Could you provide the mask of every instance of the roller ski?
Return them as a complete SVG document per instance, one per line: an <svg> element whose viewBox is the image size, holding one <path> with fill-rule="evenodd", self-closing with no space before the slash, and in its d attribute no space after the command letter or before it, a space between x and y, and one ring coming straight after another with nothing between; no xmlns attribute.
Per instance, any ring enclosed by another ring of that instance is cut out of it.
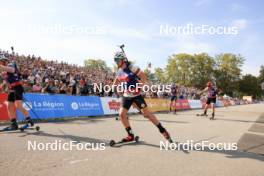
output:
<svg viewBox="0 0 264 176"><path fill-rule="evenodd" d="M207 117L208 115L203 113L201 114L196 114L196 116L202 116Z"/></svg>
<svg viewBox="0 0 264 176"><path fill-rule="evenodd" d="M119 119L119 117L116 117L115 120L118 121ZM129 119L128 115L127 118L128 119Z"/></svg>
<svg viewBox="0 0 264 176"><path fill-rule="evenodd" d="M12 123L11 125L0 130L0 132L14 131L18 130L19 128L17 124L16 123Z"/></svg>
<svg viewBox="0 0 264 176"><path fill-rule="evenodd" d="M21 127L19 127L16 121L12 122L11 125L0 130L0 132L15 131L20 130L22 132L27 129L29 129L39 131L40 129L40 127L39 126L33 127L34 126L34 122L29 118L26 119L26 124Z"/></svg>
<svg viewBox="0 0 264 176"><path fill-rule="evenodd" d="M34 127L34 123L32 119L30 118L26 118L26 124L19 128L21 132L22 132L27 129L30 129L38 131L40 130L40 127L38 126Z"/></svg>
<svg viewBox="0 0 264 176"><path fill-rule="evenodd" d="M170 143L173 143L173 140L171 138L169 133L165 130L162 134L166 140Z"/></svg>
<svg viewBox="0 0 264 176"><path fill-rule="evenodd" d="M117 145L120 145L128 143L138 143L139 139L139 136L135 136L134 138L134 135L130 135L128 136L125 138L124 138L121 140L117 142L115 140L111 140L109 144L112 148L113 147Z"/></svg>
<svg viewBox="0 0 264 176"><path fill-rule="evenodd" d="M24 125L18 129L22 132L27 129L39 131L40 129L41 128L39 126L35 126L37 127L30 126L30 124L26 124Z"/></svg>
<svg viewBox="0 0 264 176"><path fill-rule="evenodd" d="M212 115L210 118L210 120L215 120L215 117L214 119L215 115L213 112Z"/></svg>

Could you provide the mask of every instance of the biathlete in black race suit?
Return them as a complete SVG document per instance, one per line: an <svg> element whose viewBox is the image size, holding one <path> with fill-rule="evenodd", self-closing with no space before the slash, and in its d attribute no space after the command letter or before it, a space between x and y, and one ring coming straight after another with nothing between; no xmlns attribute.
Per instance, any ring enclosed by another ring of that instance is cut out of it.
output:
<svg viewBox="0 0 264 176"><path fill-rule="evenodd" d="M133 103L140 109L143 116L148 119L158 128L160 132L169 142L173 142L168 132L167 131L157 119L148 109L147 105L144 99L141 94L141 92L137 87L137 83L144 84L147 80L146 81L146 76L143 71L142 71L137 67L133 65L128 62L126 62L125 56L123 52L117 52L114 57L114 60L118 67L117 75L114 81L113 86L120 85L118 84L123 84L124 92L122 98L121 107L119 111L119 115L122 123L128 135L126 138L122 139L122 141L126 142L133 141L135 137L130 125L129 120L127 117L127 113ZM129 87L136 88L134 89L129 90Z"/></svg>
<svg viewBox="0 0 264 176"><path fill-rule="evenodd" d="M215 116L215 105L218 92L218 91L214 86L212 83L212 82L209 81L207 84L207 87L200 93L207 92L207 99L206 104L204 108L204 113L201 115L207 115L207 109L208 109L210 104L212 105L213 113L212 112L212 117L209 119L213 120Z"/></svg>
<svg viewBox="0 0 264 176"><path fill-rule="evenodd" d="M0 56L0 71L2 72L2 76L7 84L9 89L8 98L7 100L8 104L8 113L11 123L10 127L8 128L11 130L16 130L18 129L18 125L16 119L16 107L23 114L25 118L27 123L33 126L34 124L29 115L28 111L22 106L24 89L20 81L20 74L17 66L15 62L12 62L8 63L8 59L4 56Z"/></svg>
<svg viewBox="0 0 264 176"><path fill-rule="evenodd" d="M176 115L176 108L177 94L177 86L174 84L173 83L171 87L170 100L170 113L172 110L172 106L174 108L174 112Z"/></svg>

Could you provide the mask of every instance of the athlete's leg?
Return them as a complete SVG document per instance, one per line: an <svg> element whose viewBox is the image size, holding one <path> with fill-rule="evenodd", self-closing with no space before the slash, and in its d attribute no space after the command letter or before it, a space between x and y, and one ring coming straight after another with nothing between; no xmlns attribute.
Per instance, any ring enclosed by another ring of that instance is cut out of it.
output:
<svg viewBox="0 0 264 176"><path fill-rule="evenodd" d="M22 104L22 100L16 100L15 103L16 108L23 114L23 116L27 118L28 116L29 118L29 114L28 111L24 108Z"/></svg>
<svg viewBox="0 0 264 176"><path fill-rule="evenodd" d="M22 113L25 118L26 122L30 124L32 126L34 126L34 122L33 121L30 117L28 111L24 108L22 104L22 100L16 100L15 103L17 109Z"/></svg>
<svg viewBox="0 0 264 176"><path fill-rule="evenodd" d="M125 128L125 129L128 134L128 136L127 137L122 140L124 141L133 141L134 139L134 135L130 125L129 120L127 117L127 113L133 102L133 99L124 97L122 99L122 106L119 111L119 115L122 123Z"/></svg>
<svg viewBox="0 0 264 176"><path fill-rule="evenodd" d="M212 115L212 119L214 119L215 113L215 105L216 101L215 99L212 103L212 107L213 111Z"/></svg>
<svg viewBox="0 0 264 176"><path fill-rule="evenodd" d="M161 124L158 120L155 115L150 112L146 106L145 108L144 108L141 110L144 117L148 119L158 128L160 132L165 138L171 142L172 142L172 140L169 133L167 131Z"/></svg>
<svg viewBox="0 0 264 176"><path fill-rule="evenodd" d="M119 115L122 123L125 128L130 127L130 125L129 121L127 117L127 114L128 110L122 107L121 107L119 111Z"/></svg>
<svg viewBox="0 0 264 176"><path fill-rule="evenodd" d="M10 120L16 119L15 109L15 105L14 102L8 102L8 113Z"/></svg>
<svg viewBox="0 0 264 176"><path fill-rule="evenodd" d="M14 97L14 92L10 92L8 96L8 100L6 101L8 101L7 106L8 113L11 123L10 128L13 129L18 129L18 127L16 119L16 114L15 112L16 108L14 102L15 98Z"/></svg>
<svg viewBox="0 0 264 176"><path fill-rule="evenodd" d="M170 104L170 112L171 112L173 104L173 101L171 99Z"/></svg>
<svg viewBox="0 0 264 176"><path fill-rule="evenodd" d="M174 103L174 112L176 115L176 108L177 98L175 98Z"/></svg>
<svg viewBox="0 0 264 176"><path fill-rule="evenodd" d="M209 98L207 98L206 104L204 108L204 115L208 114L207 113L207 110L209 107L211 103L211 99Z"/></svg>
<svg viewBox="0 0 264 176"><path fill-rule="evenodd" d="M15 93L14 91L15 99L15 104L17 109L22 113L25 118L26 122L30 124L32 126L34 126L34 123L29 116L29 114L27 110L23 107L23 96L24 90L22 86L19 86L15 88Z"/></svg>
<svg viewBox="0 0 264 176"><path fill-rule="evenodd" d="M158 125L160 123L157 119L155 115L150 112L146 106L145 108L141 109L142 115L146 118L150 120L154 125Z"/></svg>
<svg viewBox="0 0 264 176"><path fill-rule="evenodd" d="M175 105L176 97L174 96L171 97L170 106L170 111L171 113L172 109L175 109L176 103Z"/></svg>

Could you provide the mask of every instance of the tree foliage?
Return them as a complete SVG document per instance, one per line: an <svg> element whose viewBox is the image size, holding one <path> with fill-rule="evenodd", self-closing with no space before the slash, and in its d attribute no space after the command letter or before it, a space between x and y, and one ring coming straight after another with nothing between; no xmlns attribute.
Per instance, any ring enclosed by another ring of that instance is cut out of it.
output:
<svg viewBox="0 0 264 176"><path fill-rule="evenodd" d="M104 60L98 59L88 59L84 61L84 64L87 69L91 69L102 70L107 71L111 70L107 67L107 65Z"/></svg>

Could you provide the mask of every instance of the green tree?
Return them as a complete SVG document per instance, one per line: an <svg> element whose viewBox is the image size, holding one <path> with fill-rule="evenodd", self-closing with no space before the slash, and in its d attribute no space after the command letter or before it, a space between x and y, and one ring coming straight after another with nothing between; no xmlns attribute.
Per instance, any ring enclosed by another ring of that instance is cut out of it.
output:
<svg viewBox="0 0 264 176"><path fill-rule="evenodd" d="M166 70L169 82L176 82L182 85L191 85L191 81L193 72L191 70L193 66L194 58L192 55L183 53L181 54L174 55L176 54L174 54L168 58L168 63L166 67Z"/></svg>
<svg viewBox="0 0 264 176"><path fill-rule="evenodd" d="M163 69L158 67L159 68L155 68L154 73L154 75L158 83L166 83L167 79L166 81L166 76Z"/></svg>
<svg viewBox="0 0 264 176"><path fill-rule="evenodd" d="M98 59L88 59L84 61L84 64L87 69L94 69L99 70L110 71L110 68L108 68L104 60Z"/></svg>
<svg viewBox="0 0 264 176"><path fill-rule="evenodd" d="M215 62L213 58L211 57L206 53L202 53L200 54L195 54L194 57L194 61L191 68L191 76L192 74L191 80L192 86L199 88L203 88L209 80L212 80L214 72L215 64Z"/></svg>
<svg viewBox="0 0 264 176"><path fill-rule="evenodd" d="M261 96L261 89L258 78L250 74L247 74L246 76L245 74L239 82L239 91L243 93L244 95L253 96L253 98L256 98Z"/></svg>
<svg viewBox="0 0 264 176"><path fill-rule="evenodd" d="M155 75L152 73L151 72L149 69L145 69L144 72L147 78L147 81L152 83L156 82Z"/></svg>
<svg viewBox="0 0 264 176"><path fill-rule="evenodd" d="M261 83L264 82L264 65L261 65L259 74L258 78Z"/></svg>
<svg viewBox="0 0 264 176"><path fill-rule="evenodd" d="M216 69L214 74L215 76L215 80L217 84L217 87L221 89L226 93L231 96L233 96L233 91L238 90L238 81L240 80L241 74L241 68L243 65L244 60L242 56L238 55L231 54L229 53L224 53L226 54L221 54L216 56L215 58L216 64Z"/></svg>

